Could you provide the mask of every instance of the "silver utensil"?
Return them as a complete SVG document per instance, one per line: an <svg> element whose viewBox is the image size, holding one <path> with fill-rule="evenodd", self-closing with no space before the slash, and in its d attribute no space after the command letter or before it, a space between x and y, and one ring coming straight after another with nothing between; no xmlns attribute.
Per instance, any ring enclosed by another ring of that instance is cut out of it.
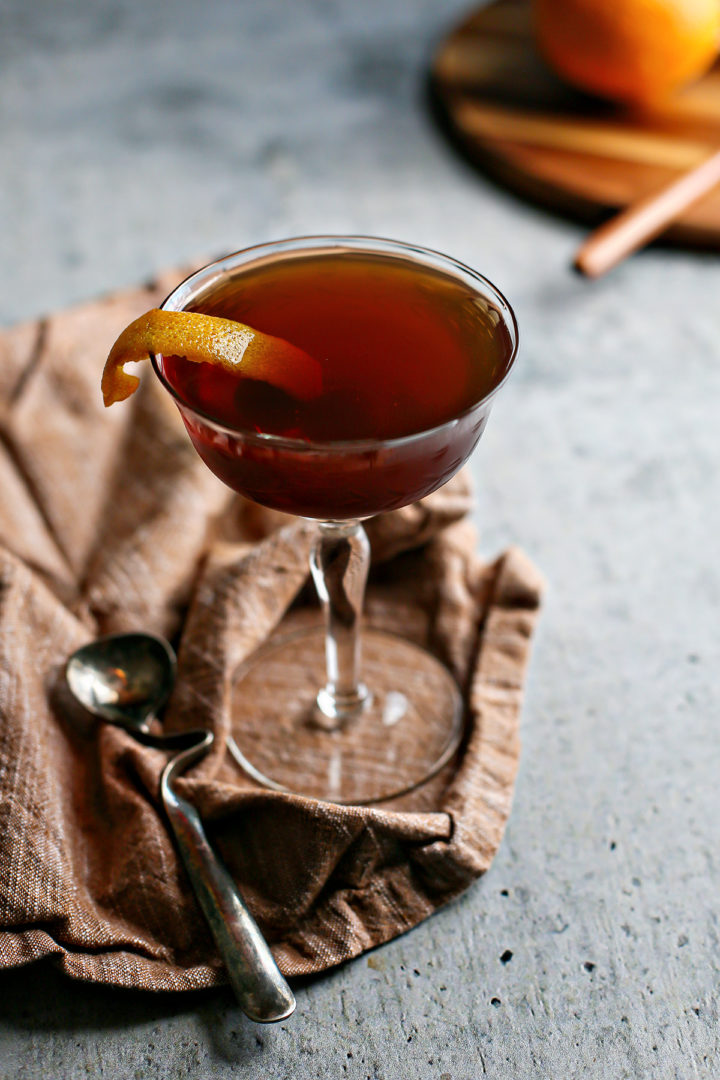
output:
<svg viewBox="0 0 720 1080"><path fill-rule="evenodd" d="M185 868L226 967L240 1006L249 1018L260 1023L280 1021L292 1015L297 1002L229 874L211 848L195 808L173 790L172 781L209 752L214 740L214 733L202 730L165 735L150 734L151 725L170 694L175 678L176 660L170 645L161 638L140 632L103 637L76 651L67 662L66 677L71 693L94 716L129 731L142 745L177 752L164 769L161 778L161 797Z"/></svg>

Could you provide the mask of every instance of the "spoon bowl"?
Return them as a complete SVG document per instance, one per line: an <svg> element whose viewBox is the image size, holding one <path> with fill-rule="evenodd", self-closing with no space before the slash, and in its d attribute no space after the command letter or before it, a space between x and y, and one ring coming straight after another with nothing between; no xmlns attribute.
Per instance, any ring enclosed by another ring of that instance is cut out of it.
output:
<svg viewBox="0 0 720 1080"><path fill-rule="evenodd" d="M174 651L164 639L144 633L113 634L91 642L73 654L66 667L66 677L72 693L91 714L132 731L147 733L153 720L168 698L175 680L176 662Z"/></svg>

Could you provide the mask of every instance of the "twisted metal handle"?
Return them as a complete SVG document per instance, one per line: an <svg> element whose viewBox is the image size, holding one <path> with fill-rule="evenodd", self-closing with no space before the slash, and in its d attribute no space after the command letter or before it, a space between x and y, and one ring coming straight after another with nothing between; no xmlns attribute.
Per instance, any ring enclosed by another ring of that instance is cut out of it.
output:
<svg viewBox="0 0 720 1080"><path fill-rule="evenodd" d="M280 971L269 947L238 891L233 880L210 846L197 810L173 789L172 781L194 763L206 755L214 742L212 732L197 731L175 735L147 737L140 740L159 748L181 750L163 769L160 787L163 804L187 873L226 968L240 1007L252 1021L266 1023L284 1020L295 1011L295 997Z"/></svg>

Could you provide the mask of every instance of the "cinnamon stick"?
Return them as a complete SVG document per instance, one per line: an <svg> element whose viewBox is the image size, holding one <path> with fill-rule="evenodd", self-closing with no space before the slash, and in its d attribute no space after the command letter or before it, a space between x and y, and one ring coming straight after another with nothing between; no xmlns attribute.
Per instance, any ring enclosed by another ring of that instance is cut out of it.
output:
<svg viewBox="0 0 720 1080"><path fill-rule="evenodd" d="M688 207L710 191L720 180L720 149L700 163L660 190L637 201L593 232L580 247L574 259L574 265L582 273L591 277L601 276L629 255L657 236Z"/></svg>

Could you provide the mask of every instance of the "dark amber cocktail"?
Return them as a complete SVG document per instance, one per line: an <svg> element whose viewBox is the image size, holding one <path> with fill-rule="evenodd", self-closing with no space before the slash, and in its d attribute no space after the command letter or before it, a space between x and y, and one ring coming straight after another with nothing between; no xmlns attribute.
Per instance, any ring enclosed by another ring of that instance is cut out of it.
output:
<svg viewBox="0 0 720 1080"><path fill-rule="evenodd" d="M232 319L282 345L264 353L263 381L191 357L154 355L155 371L174 398L201 459L232 489L264 505L320 521L310 566L324 613L324 626L274 640L241 667L233 683L230 749L244 770L263 785L347 803L380 801L419 785L448 761L462 737L462 703L453 677L436 658L413 643L374 629L358 633L370 549L360 520L416 501L446 482L468 458L483 431L492 400L514 361L517 339L514 315L501 294L484 278L448 257L406 244L363 237L319 237L283 241L237 253L194 274L171 294L162 307ZM368 682L362 680L361 641L364 651ZM292 357L305 359L288 376Z"/></svg>
<svg viewBox="0 0 720 1080"><path fill-rule="evenodd" d="M220 274L192 298L189 309L234 319L297 345L321 364L322 393L303 401L267 383L240 377L212 364L196 364L175 356L158 358L159 367L177 397L193 411L182 410L187 429L201 457L226 484L257 502L301 516L338 520L364 517L415 501L447 481L470 455L488 416L488 400L507 372L514 347L512 332L498 307L464 278L405 254L343 248L315 249L309 248L279 259L259 257L244 266L241 275Z"/></svg>

